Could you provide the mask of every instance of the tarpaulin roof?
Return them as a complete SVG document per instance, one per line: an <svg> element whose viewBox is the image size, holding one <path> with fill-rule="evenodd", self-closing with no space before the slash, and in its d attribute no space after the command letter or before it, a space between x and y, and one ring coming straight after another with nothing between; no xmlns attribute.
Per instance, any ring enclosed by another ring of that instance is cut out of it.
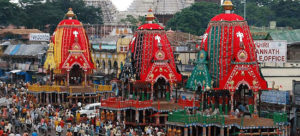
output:
<svg viewBox="0 0 300 136"><path fill-rule="evenodd" d="M295 29L297 30L291 30L279 32L273 31L275 32L270 32L270 37L271 35L272 40L287 40L288 44L294 43L296 42L300 42L300 29Z"/></svg>
<svg viewBox="0 0 300 136"><path fill-rule="evenodd" d="M40 53L45 53L47 48L47 45L39 44L32 44L28 45L24 44L20 44L16 45L9 45L5 51L4 50L4 55L8 55L25 56L36 56Z"/></svg>
<svg viewBox="0 0 300 136"><path fill-rule="evenodd" d="M300 29L296 29L292 30L289 28L279 28L273 29L263 28L251 27L251 33L253 37L254 40L286 40L288 44L290 44L300 42Z"/></svg>

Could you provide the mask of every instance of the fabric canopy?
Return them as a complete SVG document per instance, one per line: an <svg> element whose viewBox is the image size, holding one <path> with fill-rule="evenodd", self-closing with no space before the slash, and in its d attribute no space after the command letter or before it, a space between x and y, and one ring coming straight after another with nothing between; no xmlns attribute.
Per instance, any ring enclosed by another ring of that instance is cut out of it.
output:
<svg viewBox="0 0 300 136"><path fill-rule="evenodd" d="M14 70L10 71L10 73L17 73L22 71L20 70Z"/></svg>

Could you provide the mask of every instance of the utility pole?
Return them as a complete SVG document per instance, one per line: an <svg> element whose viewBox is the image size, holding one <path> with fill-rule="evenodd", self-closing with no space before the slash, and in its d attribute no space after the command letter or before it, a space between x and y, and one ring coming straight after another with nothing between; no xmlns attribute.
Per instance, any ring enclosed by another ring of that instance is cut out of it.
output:
<svg viewBox="0 0 300 136"><path fill-rule="evenodd" d="M241 3L244 4L244 20L246 20L246 0L241 0Z"/></svg>

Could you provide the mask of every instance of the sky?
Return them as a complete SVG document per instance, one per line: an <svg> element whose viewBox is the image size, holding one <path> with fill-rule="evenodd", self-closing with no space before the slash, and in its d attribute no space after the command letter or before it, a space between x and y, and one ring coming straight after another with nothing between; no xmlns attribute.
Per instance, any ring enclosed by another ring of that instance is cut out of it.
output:
<svg viewBox="0 0 300 136"><path fill-rule="evenodd" d="M111 0L112 2L116 7L119 11L125 11L129 6L133 0Z"/></svg>

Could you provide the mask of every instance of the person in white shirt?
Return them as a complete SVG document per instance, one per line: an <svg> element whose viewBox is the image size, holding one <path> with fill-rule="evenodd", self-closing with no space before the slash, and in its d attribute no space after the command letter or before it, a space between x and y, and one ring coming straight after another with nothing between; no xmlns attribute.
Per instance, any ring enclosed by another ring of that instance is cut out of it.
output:
<svg viewBox="0 0 300 136"><path fill-rule="evenodd" d="M27 130L30 130L32 125L31 119L29 118L27 118L25 122L26 124Z"/></svg>
<svg viewBox="0 0 300 136"><path fill-rule="evenodd" d="M57 125L56 130L56 131L58 135L59 136L61 136L62 130L61 126L59 125Z"/></svg>
<svg viewBox="0 0 300 136"><path fill-rule="evenodd" d="M81 101L80 103L79 101L77 104L78 107L81 107L82 105Z"/></svg>
<svg viewBox="0 0 300 136"><path fill-rule="evenodd" d="M11 132L12 128L12 124L10 123L7 124L8 128L8 131Z"/></svg>
<svg viewBox="0 0 300 136"><path fill-rule="evenodd" d="M4 132L8 132L8 125L5 125L4 128Z"/></svg>
<svg viewBox="0 0 300 136"><path fill-rule="evenodd" d="M76 125L75 127L74 125L74 130L73 133L74 131L73 135L76 136L78 135L79 129L80 126Z"/></svg>

